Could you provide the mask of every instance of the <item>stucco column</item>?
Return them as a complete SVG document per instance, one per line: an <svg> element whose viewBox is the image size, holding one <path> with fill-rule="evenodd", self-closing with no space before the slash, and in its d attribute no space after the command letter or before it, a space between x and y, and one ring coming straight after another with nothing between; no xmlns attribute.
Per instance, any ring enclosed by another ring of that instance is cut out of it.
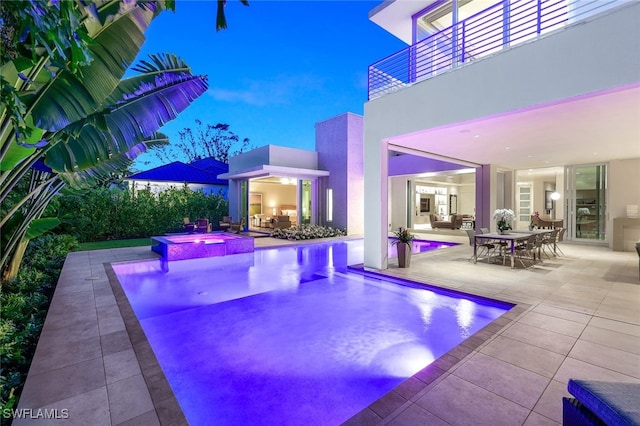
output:
<svg viewBox="0 0 640 426"><path fill-rule="evenodd" d="M388 257L387 245L388 234L388 150L386 141L373 140L368 141L365 134L364 160L364 266L373 269L386 269Z"/></svg>
<svg viewBox="0 0 640 426"><path fill-rule="evenodd" d="M229 182L228 194L229 210L229 216L231 216L234 222L240 220L240 192L240 181L231 178L228 182Z"/></svg>

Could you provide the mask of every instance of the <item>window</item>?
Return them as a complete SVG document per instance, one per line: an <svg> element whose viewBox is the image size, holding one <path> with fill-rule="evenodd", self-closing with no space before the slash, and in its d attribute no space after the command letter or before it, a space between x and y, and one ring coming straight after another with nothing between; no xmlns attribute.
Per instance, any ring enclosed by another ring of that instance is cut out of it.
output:
<svg viewBox="0 0 640 426"><path fill-rule="evenodd" d="M327 208L326 209L326 220L330 223L333 219L333 189L329 188L326 193L326 204Z"/></svg>

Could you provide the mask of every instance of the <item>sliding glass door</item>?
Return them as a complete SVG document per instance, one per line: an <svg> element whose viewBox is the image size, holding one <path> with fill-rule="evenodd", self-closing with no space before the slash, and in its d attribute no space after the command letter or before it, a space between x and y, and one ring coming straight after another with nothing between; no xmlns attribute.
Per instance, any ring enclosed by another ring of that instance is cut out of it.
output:
<svg viewBox="0 0 640 426"><path fill-rule="evenodd" d="M571 166L566 168L567 186L567 192L569 196L569 202L567 203L568 235L571 239L589 241L608 241L607 228L608 207L607 202L607 167L604 163L596 165L589 165Z"/></svg>

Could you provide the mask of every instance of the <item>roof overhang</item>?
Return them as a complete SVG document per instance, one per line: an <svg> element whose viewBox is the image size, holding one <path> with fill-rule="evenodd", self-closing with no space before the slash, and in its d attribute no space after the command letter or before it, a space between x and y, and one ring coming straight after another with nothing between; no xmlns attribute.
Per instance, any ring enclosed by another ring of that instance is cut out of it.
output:
<svg viewBox="0 0 640 426"><path fill-rule="evenodd" d="M229 184L223 181L213 182L210 181L208 182L196 180L167 180L144 178L138 178L126 177L121 180L135 182L152 182L160 184L176 185L193 184L215 186L226 186Z"/></svg>
<svg viewBox="0 0 640 426"><path fill-rule="evenodd" d="M301 179L314 179L316 178L330 175L328 171L280 166L266 165L262 165L256 167L218 175L219 179L237 180L272 176L281 177L293 177Z"/></svg>
<svg viewBox="0 0 640 426"><path fill-rule="evenodd" d="M422 1L402 0L385 0L369 12L369 19L410 46L413 41L413 21L412 16L425 8L435 0Z"/></svg>

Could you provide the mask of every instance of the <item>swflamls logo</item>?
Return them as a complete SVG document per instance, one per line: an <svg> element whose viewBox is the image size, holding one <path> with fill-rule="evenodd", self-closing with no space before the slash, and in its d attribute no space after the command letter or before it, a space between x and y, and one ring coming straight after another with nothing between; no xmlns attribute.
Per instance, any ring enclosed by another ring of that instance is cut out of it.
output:
<svg viewBox="0 0 640 426"><path fill-rule="evenodd" d="M23 409L2 409L2 418L27 419L69 419L69 409L37 409L25 408Z"/></svg>

